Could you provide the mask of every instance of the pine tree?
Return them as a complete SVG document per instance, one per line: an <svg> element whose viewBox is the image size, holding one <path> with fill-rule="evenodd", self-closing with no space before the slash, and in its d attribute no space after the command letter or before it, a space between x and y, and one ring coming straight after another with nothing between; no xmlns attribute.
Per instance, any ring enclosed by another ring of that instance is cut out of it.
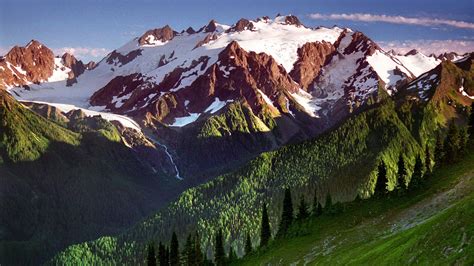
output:
<svg viewBox="0 0 474 266"><path fill-rule="evenodd" d="M169 261L171 266L179 265L180 261L179 248L179 244L176 233L174 232L173 232L170 245L169 257Z"/></svg>
<svg viewBox="0 0 474 266"><path fill-rule="evenodd" d="M156 259L154 243L153 242L148 244L147 265L150 266L156 266Z"/></svg>
<svg viewBox="0 0 474 266"><path fill-rule="evenodd" d="M160 266L163 265L167 265L166 262L166 253L165 255L166 250L164 245L163 245L161 241L159 242L158 253L158 261Z"/></svg>
<svg viewBox="0 0 474 266"><path fill-rule="evenodd" d="M195 257L196 265L201 266L199 265L204 265L204 261L205 261L203 253L201 249L200 238L198 233L196 231L195 238Z"/></svg>
<svg viewBox="0 0 474 266"><path fill-rule="evenodd" d="M471 140L474 140L474 101L471 105L470 116L469 115L468 128L468 133L469 135Z"/></svg>
<svg viewBox="0 0 474 266"><path fill-rule="evenodd" d="M456 161L458 157L458 155L460 148L460 143L459 130L457 126L454 121L450 123L445 141L445 144L444 144L446 152L446 160L448 163L452 163Z"/></svg>
<svg viewBox="0 0 474 266"><path fill-rule="evenodd" d="M189 234L186 241L184 253L186 260L186 264L189 265L195 265L196 263L196 254L194 238L191 234Z"/></svg>
<svg viewBox="0 0 474 266"><path fill-rule="evenodd" d="M388 192L387 185L388 181L387 176L387 171L386 166L384 161L382 160L378 166L377 173L377 178L375 187L374 191L374 195L379 196L386 194Z"/></svg>
<svg viewBox="0 0 474 266"><path fill-rule="evenodd" d="M165 264L163 265L168 265L166 266L170 265L170 249L169 247L165 247Z"/></svg>
<svg viewBox="0 0 474 266"><path fill-rule="evenodd" d="M461 127L459 131L459 139L460 137L459 144L459 154L465 154L467 146L469 139L468 131L467 127Z"/></svg>
<svg viewBox="0 0 474 266"><path fill-rule="evenodd" d="M333 213L333 209L332 198L329 192L328 191L326 198L326 200L324 208L324 212L329 213L329 214Z"/></svg>
<svg viewBox="0 0 474 266"><path fill-rule="evenodd" d="M282 236L286 234L289 228L293 221L293 206L291 194L291 190L289 188L285 190L285 191L283 203L283 208L279 227L277 235Z"/></svg>
<svg viewBox="0 0 474 266"><path fill-rule="evenodd" d="M427 176L431 175L432 169L432 162L430 150L428 145L426 145L425 150L425 174L423 175Z"/></svg>
<svg viewBox="0 0 474 266"><path fill-rule="evenodd" d="M262 209L261 231L260 236L260 247L266 246L270 240L271 238L271 231L270 227L268 214L266 205L264 202Z"/></svg>
<svg viewBox="0 0 474 266"><path fill-rule="evenodd" d="M400 153L399 158L397 165L398 166L397 177L398 189L400 190L404 190L407 188L406 183L407 170L406 168L404 159L402 153L401 155Z"/></svg>
<svg viewBox="0 0 474 266"><path fill-rule="evenodd" d="M320 202L318 202L318 203L315 214L316 217L321 216L323 212L323 210L322 206Z"/></svg>
<svg viewBox="0 0 474 266"><path fill-rule="evenodd" d="M416 158L413 173L410 182L410 188L413 189L417 188L421 185L422 181L423 173L423 166L422 161L419 155Z"/></svg>
<svg viewBox="0 0 474 266"><path fill-rule="evenodd" d="M253 249L252 246L251 237L250 239L250 235L251 234L247 233L245 244L245 255L247 255L251 253Z"/></svg>
<svg viewBox="0 0 474 266"><path fill-rule="evenodd" d="M434 158L435 156L435 167L439 167L443 164L445 156L445 153L444 144L441 136L438 133L436 140Z"/></svg>
<svg viewBox="0 0 474 266"><path fill-rule="evenodd" d="M229 264L232 262L237 260L238 258L234 248L231 246L229 250L229 256L228 258Z"/></svg>
<svg viewBox="0 0 474 266"><path fill-rule="evenodd" d="M298 205L298 210L297 219L300 220L306 219L309 215L308 207L305 200L303 196L302 196L300 200L299 207Z"/></svg>
<svg viewBox="0 0 474 266"><path fill-rule="evenodd" d="M226 257L224 247L222 230L219 228L217 232L215 240L215 244L214 261L216 266L221 266L226 265Z"/></svg>

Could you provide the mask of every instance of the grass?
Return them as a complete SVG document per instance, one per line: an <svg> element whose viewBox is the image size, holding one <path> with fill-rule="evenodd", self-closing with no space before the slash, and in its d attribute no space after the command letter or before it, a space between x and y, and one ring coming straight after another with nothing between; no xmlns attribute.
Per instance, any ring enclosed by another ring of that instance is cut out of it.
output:
<svg viewBox="0 0 474 266"><path fill-rule="evenodd" d="M311 265L382 265L418 264L425 265L453 264L472 265L474 261L474 152L470 152L460 163L438 169L427 181L425 187L402 196L392 196L382 199L373 199L347 204L343 213L334 215L325 215L312 219L304 224L296 224L287 238L274 241L268 247L238 261L237 265L257 265L270 264L287 265L291 264L300 265L307 263Z"/></svg>

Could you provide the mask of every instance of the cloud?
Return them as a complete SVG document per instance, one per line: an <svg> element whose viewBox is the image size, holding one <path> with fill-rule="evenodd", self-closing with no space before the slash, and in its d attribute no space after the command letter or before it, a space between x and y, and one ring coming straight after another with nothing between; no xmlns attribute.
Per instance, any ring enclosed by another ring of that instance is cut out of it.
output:
<svg viewBox="0 0 474 266"><path fill-rule="evenodd" d="M376 41L383 49L388 51L392 49L400 53L405 53L413 49L415 49L427 55L432 54L440 54L446 52L455 52L459 54L462 54L470 52L474 52L474 40L408 40L404 41Z"/></svg>
<svg viewBox="0 0 474 266"><path fill-rule="evenodd" d="M53 49L54 54L59 55L61 55L67 52L79 58L83 57L88 58L101 58L110 52L110 50L105 48L101 48L81 47L63 47L61 48L57 48Z"/></svg>
<svg viewBox="0 0 474 266"><path fill-rule="evenodd" d="M334 20L348 20L352 21L375 22L382 22L398 24L418 25L431 27L435 25L449 26L457 28L469 29L474 30L474 23L469 22L452 20L432 18L427 18L421 17L417 18L400 16L379 15L373 14L362 13L344 14L346 13L338 14L325 14L315 13L308 16L313 19Z"/></svg>

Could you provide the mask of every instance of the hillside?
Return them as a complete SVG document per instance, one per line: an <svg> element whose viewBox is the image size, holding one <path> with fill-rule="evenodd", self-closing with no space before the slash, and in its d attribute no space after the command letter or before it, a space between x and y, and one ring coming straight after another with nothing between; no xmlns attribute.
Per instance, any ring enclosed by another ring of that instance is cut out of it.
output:
<svg viewBox="0 0 474 266"><path fill-rule="evenodd" d="M345 204L344 212L332 215L328 214L311 219L302 225L296 225L291 229L289 237L275 241L269 246L233 264L238 265L266 265L270 264L295 265L400 265L436 265L440 264L471 265L474 261L474 245L472 236L474 235L474 171L474 153L471 146L469 154L459 163L436 170L435 174L425 181L424 187L403 196L394 196L383 199L373 199Z"/></svg>
<svg viewBox="0 0 474 266"><path fill-rule="evenodd" d="M178 238L183 241L189 232L198 231L202 238L202 246L211 256L214 236L218 227L223 228L225 242L235 248L238 254L242 254L245 235L249 232L255 244L258 242L260 207L264 201L269 204L270 223L274 231L278 222L278 215L281 211L281 201L283 188L290 187L296 192L296 199L303 197L311 200L317 192L318 201L324 202L328 192L336 202L352 201L358 195L363 198L369 197L373 191L376 167L379 160L383 160L387 163L390 191L394 186L397 161L400 154L404 155L409 177L413 169L416 155L424 154L426 147L433 151L436 134L441 134L452 118L460 124L465 124L467 112L463 105L452 104L455 99L464 100L463 95L454 87L447 80L441 78L439 82L424 85L423 90L428 93L426 99L419 95L407 97L406 90L402 90L392 98L381 93L379 97L372 100L368 110L352 116L338 125L332 130L314 139L297 144L285 146L275 151L262 154L236 171L221 176L209 182L186 191L175 201L166 208L118 236L106 237L90 242L72 246L56 256L52 262L59 263L75 263L80 262L93 264L102 263L136 264L143 262L145 246L149 241L168 242L174 229L178 234ZM472 78L471 67L463 68L451 63L440 67L441 71L455 70L460 75Z"/></svg>
<svg viewBox="0 0 474 266"><path fill-rule="evenodd" d="M59 250L71 244L93 239L105 234L115 234L135 223L171 199L180 189L174 179L161 171L154 173L139 160L135 153L121 143L121 139L117 129L114 125L100 118L87 118L78 116L67 128L38 115L19 103L4 91L0 91L0 184L0 265L35 265L46 260Z"/></svg>

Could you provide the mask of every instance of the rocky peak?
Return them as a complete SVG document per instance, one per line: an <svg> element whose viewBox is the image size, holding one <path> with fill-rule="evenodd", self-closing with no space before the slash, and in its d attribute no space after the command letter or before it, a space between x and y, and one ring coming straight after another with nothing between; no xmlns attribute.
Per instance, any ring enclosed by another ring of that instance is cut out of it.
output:
<svg viewBox="0 0 474 266"><path fill-rule="evenodd" d="M14 46L0 61L0 66L5 70L0 73L0 79L3 86L9 86L13 85L18 86L24 85L30 83L38 83L47 80L53 73L54 67L55 65L53 52L48 48L36 40L32 40L24 47Z"/></svg>
<svg viewBox="0 0 474 266"><path fill-rule="evenodd" d="M62 57L61 57L63 65L66 67L71 69L71 70L68 74L68 79L67 84L70 85L77 82L76 78L80 75L86 70L86 66L84 65L82 61L76 59L72 54L68 53L64 53Z"/></svg>
<svg viewBox="0 0 474 266"><path fill-rule="evenodd" d="M200 31L202 30L207 33L214 32L217 30L217 22L213 19L208 23L209 24L200 30Z"/></svg>
<svg viewBox="0 0 474 266"><path fill-rule="evenodd" d="M335 47L330 43L324 41L322 42L312 42L304 44L302 47L298 48L298 59L295 63L290 75L304 90L308 90L309 85L316 79L320 72L323 66L328 62L335 50Z"/></svg>
<svg viewBox="0 0 474 266"><path fill-rule="evenodd" d="M288 26L289 25L301 26L302 24L298 18L296 16L292 15L289 15L285 17L285 22Z"/></svg>
<svg viewBox="0 0 474 266"><path fill-rule="evenodd" d="M95 68L97 64L97 63L93 61L89 61L85 66L87 70L91 70Z"/></svg>
<svg viewBox="0 0 474 266"><path fill-rule="evenodd" d="M404 55L406 56L415 55L419 53L416 49L413 49L411 50Z"/></svg>
<svg viewBox="0 0 474 266"><path fill-rule="evenodd" d="M376 50L382 50L379 46L369 38L360 32L353 32L346 30L344 30L339 38L335 43L336 48L337 47L338 51L346 55L351 54L355 52L363 52L367 56L373 55Z"/></svg>
<svg viewBox="0 0 474 266"><path fill-rule="evenodd" d="M189 34L193 34L197 32L191 27L189 27L184 31Z"/></svg>
<svg viewBox="0 0 474 266"><path fill-rule="evenodd" d="M138 41L140 45L151 45L156 44L157 41L165 42L170 40L174 38L175 37L177 33L168 25L167 25L162 28L158 28L146 31L139 39Z"/></svg>
<svg viewBox="0 0 474 266"><path fill-rule="evenodd" d="M226 31L227 32L240 32L246 30L253 30L254 28L254 26L252 22L246 19L242 18L238 21L238 22Z"/></svg>

